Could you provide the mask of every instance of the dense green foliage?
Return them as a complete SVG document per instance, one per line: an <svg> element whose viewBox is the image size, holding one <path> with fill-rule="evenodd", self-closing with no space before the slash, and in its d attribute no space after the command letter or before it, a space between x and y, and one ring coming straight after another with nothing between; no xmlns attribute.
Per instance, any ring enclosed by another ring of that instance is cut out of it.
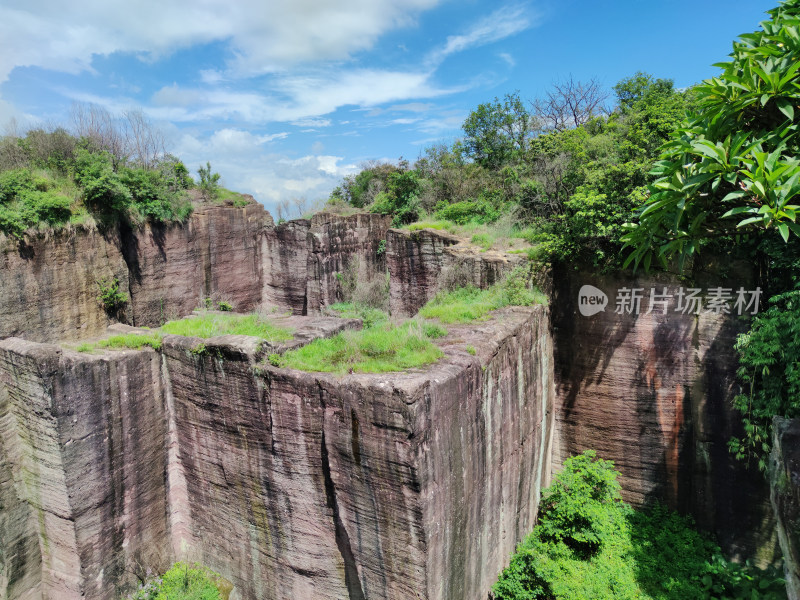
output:
<svg viewBox="0 0 800 600"><path fill-rule="evenodd" d="M491 224L508 217L518 226L514 235L523 235L537 248L532 256L546 260L567 258L578 263L607 267L619 263L623 226L646 199L646 186L654 178L649 174L659 147L684 117L692 102L693 93L676 91L670 81L639 73L616 85L617 105L606 117L595 111L569 121L578 125L568 128L562 118L555 127L549 114L536 111L541 102L526 103L515 93L478 106L463 123L464 139L453 144L432 146L412 167L406 162L367 165L359 174L347 178L332 196L358 207L393 216L395 226L428 219L429 214L441 222L458 224Z"/></svg>
<svg viewBox="0 0 800 600"><path fill-rule="evenodd" d="M734 44L730 60L719 64L723 73L696 87L697 110L672 136L653 172L658 178L639 218L639 223L625 238L634 249L630 259L649 265L653 257L665 263L670 257L691 255L721 237L726 238L742 233L775 231L787 241L791 232L800 236L800 225L796 224L800 186L800 166L798 136L800 89L800 2L789 0L769 12L771 19L762 23L762 30L741 36Z"/></svg>
<svg viewBox="0 0 800 600"><path fill-rule="evenodd" d="M769 309L755 318L750 331L739 336L736 347L740 357L739 376L745 384L744 392L735 398L735 407L743 414L744 434L741 438L735 438L730 442L731 448L739 458L746 459L755 458L760 469L766 470L768 455L772 445L771 432L772 416L778 415L788 418L800 417L800 291L796 290L779 295L771 299Z"/></svg>
<svg viewBox="0 0 800 600"><path fill-rule="evenodd" d="M161 151L145 160L125 154L113 144L102 144L93 138L72 135L62 128L51 131L31 130L24 137L6 136L0 139L0 232L21 239L27 230L44 227L57 228L68 224L107 223L122 219L137 223L144 220L167 222L184 220L193 209L186 192L193 184L186 168L177 158Z"/></svg>
<svg viewBox="0 0 800 600"><path fill-rule="evenodd" d="M128 600L220 600L222 596L217 585L221 578L216 573L198 565L190 565L183 563L177 563L161 577L151 580L130 596Z"/></svg>
<svg viewBox="0 0 800 600"><path fill-rule="evenodd" d="M691 520L659 506L643 511L636 511L620 500L617 476L612 463L597 458L593 450L568 459L550 487L544 491L540 505L538 525L518 548L492 589L495 600L627 600L781 599L786 597L783 581L774 570L765 571L730 563L721 558L718 547L694 529Z"/></svg>
<svg viewBox="0 0 800 600"><path fill-rule="evenodd" d="M437 319L444 323L464 323L487 318L489 312L509 305L524 306L547 303L546 296L528 285L527 269L517 267L506 279L487 289L483 290L470 286L449 291L444 290L436 294L419 312L420 317Z"/></svg>

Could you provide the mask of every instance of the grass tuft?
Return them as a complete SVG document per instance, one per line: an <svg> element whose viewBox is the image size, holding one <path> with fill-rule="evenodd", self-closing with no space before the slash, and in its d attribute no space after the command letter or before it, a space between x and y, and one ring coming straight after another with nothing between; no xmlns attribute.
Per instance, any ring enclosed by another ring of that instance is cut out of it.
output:
<svg viewBox="0 0 800 600"><path fill-rule="evenodd" d="M163 333L191 337L209 338L224 335L244 335L258 337L271 342L278 342L291 340L293 336L290 330L278 327L261 318L257 315L221 314L208 312L190 318L168 322L160 328Z"/></svg>
<svg viewBox="0 0 800 600"><path fill-rule="evenodd" d="M306 371L343 373L350 372L373 373L400 371L433 363L443 355L442 351L430 341L422 324L415 321L408 321L400 326L384 323L358 331L346 331L328 339L318 339L303 347L286 353L279 360L270 358L272 364Z"/></svg>
<svg viewBox="0 0 800 600"><path fill-rule="evenodd" d="M517 268L504 280L485 290L470 286L450 291L440 292L418 312L421 317L439 320L443 323L464 323L488 319L488 312L507 306L527 306L547 303L547 297L538 290L527 286L525 269Z"/></svg>

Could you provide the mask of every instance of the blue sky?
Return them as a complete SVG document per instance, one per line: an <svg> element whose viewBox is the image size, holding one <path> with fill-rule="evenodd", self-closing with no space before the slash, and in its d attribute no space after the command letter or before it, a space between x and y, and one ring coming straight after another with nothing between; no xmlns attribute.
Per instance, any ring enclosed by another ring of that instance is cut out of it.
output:
<svg viewBox="0 0 800 600"><path fill-rule="evenodd" d="M736 35L754 30L777 0L531 0L527 2L491 2L480 0L277 0L193 1L0 0L0 127L14 118L24 126L69 123L70 107L76 102L96 103L115 113L139 107L166 132L171 149L193 171L208 159L226 187L252 194L272 211L279 200L305 198L307 207L324 198L341 179L369 160L417 159L432 142L455 140L471 108L514 90L532 101L553 83L571 76L578 80L598 79L608 90L620 79L641 70L686 87L718 72L710 64L724 60Z"/></svg>

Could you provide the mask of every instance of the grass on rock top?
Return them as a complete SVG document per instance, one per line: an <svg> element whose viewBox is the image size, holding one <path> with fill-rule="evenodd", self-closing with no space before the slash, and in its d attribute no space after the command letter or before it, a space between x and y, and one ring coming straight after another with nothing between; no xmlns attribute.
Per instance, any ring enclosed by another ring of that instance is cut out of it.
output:
<svg viewBox="0 0 800 600"><path fill-rule="evenodd" d="M466 323L474 321L487 319L489 312L509 305L524 306L547 303L547 297L535 288L531 289L527 287L521 272L513 273L504 281L484 290L470 286L450 291L440 292L419 311L419 315L424 318L437 319L443 323Z"/></svg>
<svg viewBox="0 0 800 600"><path fill-rule="evenodd" d="M169 322L160 328L145 334L131 333L112 336L100 341L81 344L76 348L80 352L90 352L99 348L121 349L119 348L140 349L145 346L149 346L157 350L161 348L162 335L171 334L187 337L208 338L225 335L243 335L257 337L272 342L290 341L293 336L290 330L278 327L256 314L244 315L229 313L202 312L193 317Z"/></svg>
<svg viewBox="0 0 800 600"><path fill-rule="evenodd" d="M243 335L257 337L273 342L287 341L292 339L292 332L285 328L278 327L255 314L245 315L226 313L205 312L189 318L168 322L160 328L161 333L192 337L208 338L225 335Z"/></svg>
<svg viewBox="0 0 800 600"><path fill-rule="evenodd" d="M443 356L443 352L430 341L429 335L439 337L440 331L429 330L420 322L413 320L399 325L384 322L358 331L348 330L327 339L318 339L299 349L290 351L281 356L275 355L270 356L270 362L277 366L316 372L331 372L343 374L349 371L365 373L393 372L426 365L434 362Z"/></svg>

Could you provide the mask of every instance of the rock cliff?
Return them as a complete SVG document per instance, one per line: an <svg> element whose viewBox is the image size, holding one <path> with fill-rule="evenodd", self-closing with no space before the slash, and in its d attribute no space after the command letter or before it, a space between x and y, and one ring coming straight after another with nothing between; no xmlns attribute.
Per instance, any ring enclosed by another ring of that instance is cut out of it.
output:
<svg viewBox="0 0 800 600"><path fill-rule="evenodd" d="M546 308L506 309L478 327L455 327L440 341L446 356L430 368L395 374L334 376L274 368L261 360L266 351L254 337L230 336L205 341L204 352L193 351L199 340L167 335L160 351L110 351L90 356L14 338L0 342L0 475L11 478L1 489L9 501L0 533L0 569L7 598L110 598L134 582L135 568L159 568L177 558L202 561L233 582L241 598L482 599L515 546L533 526L541 488L549 482L554 390ZM336 332L342 321L325 318L306 327L326 335Z"/></svg>
<svg viewBox="0 0 800 600"><path fill-rule="evenodd" d="M797 600L800 596L800 420L775 417L773 423L773 445L769 466L771 501L777 520L778 537L783 556L788 596L789 600Z"/></svg>
<svg viewBox="0 0 800 600"><path fill-rule="evenodd" d="M308 220L297 220L275 227L270 215L260 204L252 203L242 207L200 205L186 223L170 225L117 226L102 233L93 229L58 233L51 238L36 238L23 243L0 237L0 339L13 336L43 342L85 339L102 333L111 322L98 298L100 281L116 278L129 299L120 317L135 326L154 326L189 313L207 298L229 301L237 310L248 311L263 301L298 314L318 313L325 305L339 300L337 274L351 263L357 263L363 275L385 271L384 259L377 251L390 222L385 216L364 214L345 217L322 214Z"/></svg>
<svg viewBox="0 0 800 600"><path fill-rule="evenodd" d="M311 316L341 297L341 273L352 271L363 280L389 270L392 313L411 315L435 293L441 280L454 277L484 288L518 264L519 255L478 252L442 232L390 230L388 220L377 215L319 216L276 225L260 206L200 208L184 225L65 233L21 245L0 241L0 514L0 598L33 600L70 598L113 599L151 568L158 571L177 559L200 560L232 581L240 598L482 600L517 543L534 525L540 491L564 457L591 447L618 465L625 498L637 504L656 498L695 516L700 525L716 533L728 554L771 560L776 541L766 485L730 459L725 442L739 427L729 401L735 392L733 340L743 323L725 314L615 314L614 293L622 287L665 288L674 296L681 284L665 276L635 280L558 271L540 281L554 308L506 309L488 321L449 327L449 336L438 340L446 356L428 368L393 374L332 376L275 368L264 357L357 324L351 321ZM295 331L295 341L275 346L237 335L204 341L168 335L159 351L107 351L85 355L48 343L100 336L110 322L97 300L97 278L116 277L131 297L122 315L131 325L146 326L186 314L208 296L228 300L242 311L263 303L296 315L279 317ZM578 288L587 283L606 291L611 305L591 318L578 314ZM782 544L792 544L793 492L773 485ZM792 478L790 433L783 432L774 461Z"/></svg>

